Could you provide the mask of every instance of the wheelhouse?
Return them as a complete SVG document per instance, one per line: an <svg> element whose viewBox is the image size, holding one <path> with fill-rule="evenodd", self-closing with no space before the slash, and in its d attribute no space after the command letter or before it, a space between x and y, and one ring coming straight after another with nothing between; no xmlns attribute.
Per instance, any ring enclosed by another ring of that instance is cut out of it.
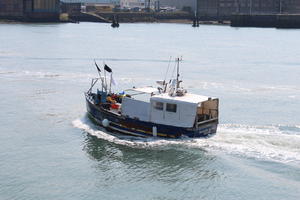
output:
<svg viewBox="0 0 300 200"><path fill-rule="evenodd" d="M139 95L135 95L130 97L124 97L122 102L121 111L121 115L132 118L138 119L144 121L161 124L180 127L188 127L186 128L196 127L198 123L201 123L208 120L213 120L218 118L218 99L209 97L191 94L188 93L183 96L178 96L172 97L166 93L158 94L154 94L155 90L147 89L152 92L147 94L150 96L147 99L141 100L137 97L142 94L146 94L146 90L145 88L141 89L138 88L134 91L140 91Z"/></svg>

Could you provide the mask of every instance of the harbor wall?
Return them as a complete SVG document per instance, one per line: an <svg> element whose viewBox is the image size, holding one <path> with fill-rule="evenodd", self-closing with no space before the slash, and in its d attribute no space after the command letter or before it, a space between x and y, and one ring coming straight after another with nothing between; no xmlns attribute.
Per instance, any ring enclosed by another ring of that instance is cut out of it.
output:
<svg viewBox="0 0 300 200"><path fill-rule="evenodd" d="M278 15L277 18L277 22L276 27L279 28L300 28L300 14L298 15L294 14L296 15Z"/></svg>
<svg viewBox="0 0 300 200"><path fill-rule="evenodd" d="M231 19L231 15L263 15L286 14L300 14L300 0L198 0L197 5L197 9L200 20L226 20Z"/></svg>
<svg viewBox="0 0 300 200"><path fill-rule="evenodd" d="M270 15L272 14L268 15L233 15L231 21L231 26L234 27L266 27L285 28L300 28L300 14L276 14Z"/></svg>
<svg viewBox="0 0 300 200"><path fill-rule="evenodd" d="M74 13L69 13L69 19L74 22L95 22L106 23L110 23L111 21L111 20L98 15L93 13L78 13L72 12Z"/></svg>
<svg viewBox="0 0 300 200"><path fill-rule="evenodd" d="M118 18L119 22L146 22L154 22L166 20L191 20L193 17L193 15L189 13L185 12L178 11L178 12L165 13L149 12L151 13L145 12L98 12L94 14L96 14L103 18L104 18L108 20L113 20L114 16Z"/></svg>

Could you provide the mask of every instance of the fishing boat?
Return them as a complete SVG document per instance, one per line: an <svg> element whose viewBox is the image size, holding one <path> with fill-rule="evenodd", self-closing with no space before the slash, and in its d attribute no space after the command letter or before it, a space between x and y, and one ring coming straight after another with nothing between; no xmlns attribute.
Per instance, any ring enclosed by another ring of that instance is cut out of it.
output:
<svg viewBox="0 0 300 200"><path fill-rule="evenodd" d="M189 137L194 138L211 136L216 133L217 129L219 112L219 99L190 93L181 86L183 80L179 80L180 76L179 71L179 66L181 59L176 59L177 76L169 81L157 81L158 87L149 86L136 88L137 87L130 88L119 93L114 93L111 89L114 82L112 75L112 69L105 64L103 72L104 76L101 75L102 72L95 61L95 63L100 77L92 79L91 86L85 93L87 112L90 117L97 125L101 126L110 131L128 135L143 137L157 137L174 138ZM96 83L102 83L100 88L95 87ZM107 73L111 74L106 78Z"/></svg>

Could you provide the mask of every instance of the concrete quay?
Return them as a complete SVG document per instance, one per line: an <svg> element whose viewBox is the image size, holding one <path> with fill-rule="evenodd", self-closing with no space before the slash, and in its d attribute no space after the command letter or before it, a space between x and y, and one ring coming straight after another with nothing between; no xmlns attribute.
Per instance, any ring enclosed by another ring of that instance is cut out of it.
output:
<svg viewBox="0 0 300 200"><path fill-rule="evenodd" d="M232 15L231 20L231 26L234 27L257 27L276 28L300 28L300 14L256 14L252 15L246 14L240 14L236 15Z"/></svg>

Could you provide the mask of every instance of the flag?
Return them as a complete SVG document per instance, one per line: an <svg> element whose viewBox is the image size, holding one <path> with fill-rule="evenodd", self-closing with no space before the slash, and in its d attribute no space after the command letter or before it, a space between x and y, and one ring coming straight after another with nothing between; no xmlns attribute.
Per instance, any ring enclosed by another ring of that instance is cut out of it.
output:
<svg viewBox="0 0 300 200"><path fill-rule="evenodd" d="M104 68L107 72L111 73L112 71L112 69L105 64Z"/></svg>
<svg viewBox="0 0 300 200"><path fill-rule="evenodd" d="M98 72L102 72L101 71L96 62L97 61L93 61L95 62L96 69L97 67Z"/></svg>

